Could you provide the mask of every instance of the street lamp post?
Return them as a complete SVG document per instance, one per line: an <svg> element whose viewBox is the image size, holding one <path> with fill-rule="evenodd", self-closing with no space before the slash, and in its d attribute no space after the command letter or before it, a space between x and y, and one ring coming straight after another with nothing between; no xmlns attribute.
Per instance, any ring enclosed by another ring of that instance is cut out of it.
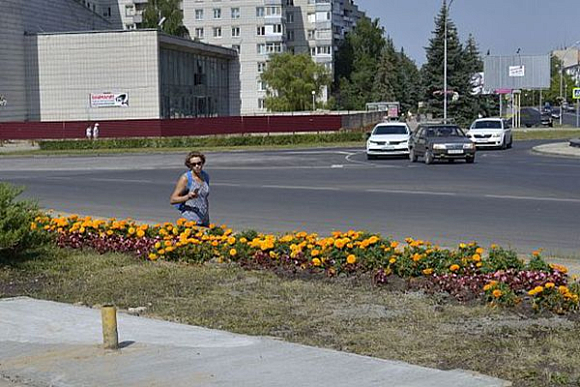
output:
<svg viewBox="0 0 580 387"><path fill-rule="evenodd" d="M451 6L454 0L450 0L448 5L446 5L444 0L445 13L444 26L444 84L444 88L443 92L444 96L444 123L447 123L447 34L448 14Z"/></svg>
<svg viewBox="0 0 580 387"><path fill-rule="evenodd" d="M312 110L315 111L316 109L316 104L315 100L316 96L316 93L313 89L311 93L312 95Z"/></svg>

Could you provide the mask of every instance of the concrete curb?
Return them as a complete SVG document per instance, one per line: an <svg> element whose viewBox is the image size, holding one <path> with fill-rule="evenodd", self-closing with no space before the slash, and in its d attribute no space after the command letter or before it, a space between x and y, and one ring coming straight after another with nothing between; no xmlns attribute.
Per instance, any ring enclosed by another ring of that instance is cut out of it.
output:
<svg viewBox="0 0 580 387"><path fill-rule="evenodd" d="M536 146L532 148L532 152L548 155L564 157L575 158L580 158L580 147L570 146L570 142L560 142L556 143L546 144Z"/></svg>

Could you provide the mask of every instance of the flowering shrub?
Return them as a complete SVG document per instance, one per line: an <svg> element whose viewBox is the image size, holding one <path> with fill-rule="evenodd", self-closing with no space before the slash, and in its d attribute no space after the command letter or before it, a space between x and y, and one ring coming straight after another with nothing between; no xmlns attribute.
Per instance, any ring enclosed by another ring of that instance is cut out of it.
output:
<svg viewBox="0 0 580 387"><path fill-rule="evenodd" d="M511 287L507 284L503 282L499 282L495 280L492 280L483 287L483 290L485 294L486 301L493 306L507 306L511 307L521 302L521 298L519 298Z"/></svg>
<svg viewBox="0 0 580 387"><path fill-rule="evenodd" d="M513 306L524 298L531 301L537 310L545 309L558 313L578 310L578 284L569 285L566 267L546 263L537 250L526 265L514 252L492 245L488 252L475 242L461 243L454 249L444 249L425 241L407 238L404 244L375 234L350 230L346 232L334 232L328 237L319 237L316 233L296 232L279 235L263 234L252 230L236 233L225 226L213 226L202 228L184 219L155 225L139 224L131 220L101 220L78 216L54 217L43 215L35 218L30 228L56 234L57 246L73 248L90 248L100 252L127 252L152 261L160 259L200 263L211 261L236 263L244 267L292 273L302 272L330 276L371 273L377 285L386 284L393 275L405 278L422 277L420 283L432 289L447 292L461 301L483 296L492 305Z"/></svg>

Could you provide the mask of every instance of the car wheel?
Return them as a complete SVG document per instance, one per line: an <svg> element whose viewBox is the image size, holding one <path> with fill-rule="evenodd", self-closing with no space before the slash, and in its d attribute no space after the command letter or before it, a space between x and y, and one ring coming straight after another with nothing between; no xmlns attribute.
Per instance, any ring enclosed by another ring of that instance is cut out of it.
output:
<svg viewBox="0 0 580 387"><path fill-rule="evenodd" d="M428 150L425 153L424 158L425 164L432 164L434 160L434 157L432 151Z"/></svg>
<svg viewBox="0 0 580 387"><path fill-rule="evenodd" d="M409 158L411 162L417 162L418 157L417 156L414 149L412 147L409 152Z"/></svg>
<svg viewBox="0 0 580 387"><path fill-rule="evenodd" d="M510 139L507 145L507 148L510 149L512 148L513 143L513 139L511 136Z"/></svg>
<svg viewBox="0 0 580 387"><path fill-rule="evenodd" d="M467 164L468 163L474 163L475 157L475 155L471 156L467 156L465 160Z"/></svg>
<svg viewBox="0 0 580 387"><path fill-rule="evenodd" d="M529 124L524 125L528 128L533 127L531 126L533 125Z"/></svg>
<svg viewBox="0 0 580 387"><path fill-rule="evenodd" d="M504 150L507 149L508 146L507 139L505 136L500 147L500 149Z"/></svg>

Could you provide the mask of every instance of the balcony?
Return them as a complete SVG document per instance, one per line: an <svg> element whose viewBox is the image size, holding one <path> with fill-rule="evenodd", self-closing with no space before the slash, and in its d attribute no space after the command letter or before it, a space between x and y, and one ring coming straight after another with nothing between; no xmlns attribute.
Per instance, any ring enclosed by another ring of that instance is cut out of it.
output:
<svg viewBox="0 0 580 387"><path fill-rule="evenodd" d="M315 28L318 30L331 30L332 26L332 22L330 20L326 20L324 21L316 21L315 24Z"/></svg>
<svg viewBox="0 0 580 387"><path fill-rule="evenodd" d="M264 0L264 5L267 6L282 6L283 4L283 0Z"/></svg>
<svg viewBox="0 0 580 387"><path fill-rule="evenodd" d="M317 12L331 12L332 10L332 4L328 2L329 3L321 3L317 2L315 6L316 13Z"/></svg>
<svg viewBox="0 0 580 387"><path fill-rule="evenodd" d="M286 40L285 39L284 35L280 34L272 34L268 35L269 34L265 35L265 41L268 43L282 43Z"/></svg>

